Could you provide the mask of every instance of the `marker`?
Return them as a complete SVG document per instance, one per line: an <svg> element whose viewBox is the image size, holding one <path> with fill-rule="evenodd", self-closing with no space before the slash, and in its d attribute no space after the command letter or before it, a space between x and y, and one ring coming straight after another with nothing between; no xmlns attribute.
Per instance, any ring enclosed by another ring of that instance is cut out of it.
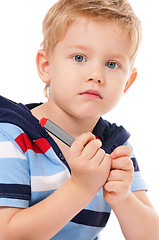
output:
<svg viewBox="0 0 159 240"><path fill-rule="evenodd" d="M39 121L39 122L42 127L43 127L52 134L68 146L71 147L72 144L75 140L72 136L67 133L62 129L55 124L51 121L49 119L43 118Z"/></svg>

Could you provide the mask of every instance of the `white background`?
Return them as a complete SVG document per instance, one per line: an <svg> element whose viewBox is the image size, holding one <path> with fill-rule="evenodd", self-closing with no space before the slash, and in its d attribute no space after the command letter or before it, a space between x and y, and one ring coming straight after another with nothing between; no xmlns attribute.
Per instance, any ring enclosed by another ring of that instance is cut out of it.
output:
<svg viewBox="0 0 159 240"><path fill-rule="evenodd" d="M118 106L105 117L110 121L122 124L131 134L131 141L139 163L140 169L149 189L148 195L156 210L159 214L159 190L158 186L159 180L159 136L159 128L158 124L159 120L159 113L158 109L159 101L159 63L158 59L159 51L159 36L158 27L159 19L158 6L159 8L158 0L147 1L143 0L136 1L130 0L131 3L142 22L143 30L143 39L139 54L135 65L138 70L138 75L137 80L132 87L122 99ZM55 0L29 0L25 1L17 0L0 1L0 94L15 101L24 103L46 101L43 95L43 90L44 86L37 74L35 62L36 53L39 48L42 41L41 27L43 18L50 7L54 4ZM106 228L102 233L101 238L104 239L114 240L116 239L120 240L124 239L121 233L119 225L113 213Z"/></svg>

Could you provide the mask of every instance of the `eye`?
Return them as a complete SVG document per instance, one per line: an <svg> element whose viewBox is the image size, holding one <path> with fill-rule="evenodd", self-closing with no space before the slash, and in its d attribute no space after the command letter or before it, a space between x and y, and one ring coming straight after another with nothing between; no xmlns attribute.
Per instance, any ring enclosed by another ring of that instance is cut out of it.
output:
<svg viewBox="0 0 159 240"><path fill-rule="evenodd" d="M79 62L86 62L86 58L84 56L80 55L76 55L72 58L76 61Z"/></svg>
<svg viewBox="0 0 159 240"><path fill-rule="evenodd" d="M111 69L115 69L119 67L119 66L116 62L110 61L111 62L107 62L106 65L107 67Z"/></svg>

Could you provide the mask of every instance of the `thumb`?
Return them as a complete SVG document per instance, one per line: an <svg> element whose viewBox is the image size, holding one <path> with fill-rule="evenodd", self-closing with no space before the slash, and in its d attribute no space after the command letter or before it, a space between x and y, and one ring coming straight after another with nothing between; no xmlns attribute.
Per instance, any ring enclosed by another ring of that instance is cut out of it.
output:
<svg viewBox="0 0 159 240"><path fill-rule="evenodd" d="M81 154L85 146L91 141L97 138L90 132L87 133L85 133L79 136L73 143L70 149L70 153L77 157L79 157Z"/></svg>

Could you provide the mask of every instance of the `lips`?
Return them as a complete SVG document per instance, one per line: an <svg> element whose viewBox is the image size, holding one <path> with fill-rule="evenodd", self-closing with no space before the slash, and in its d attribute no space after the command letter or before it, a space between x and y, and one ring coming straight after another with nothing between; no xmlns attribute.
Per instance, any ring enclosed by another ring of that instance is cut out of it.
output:
<svg viewBox="0 0 159 240"><path fill-rule="evenodd" d="M102 99L102 98L99 92L96 90L95 90L90 89L85 91L81 93L80 94L80 95L90 98L98 99Z"/></svg>

